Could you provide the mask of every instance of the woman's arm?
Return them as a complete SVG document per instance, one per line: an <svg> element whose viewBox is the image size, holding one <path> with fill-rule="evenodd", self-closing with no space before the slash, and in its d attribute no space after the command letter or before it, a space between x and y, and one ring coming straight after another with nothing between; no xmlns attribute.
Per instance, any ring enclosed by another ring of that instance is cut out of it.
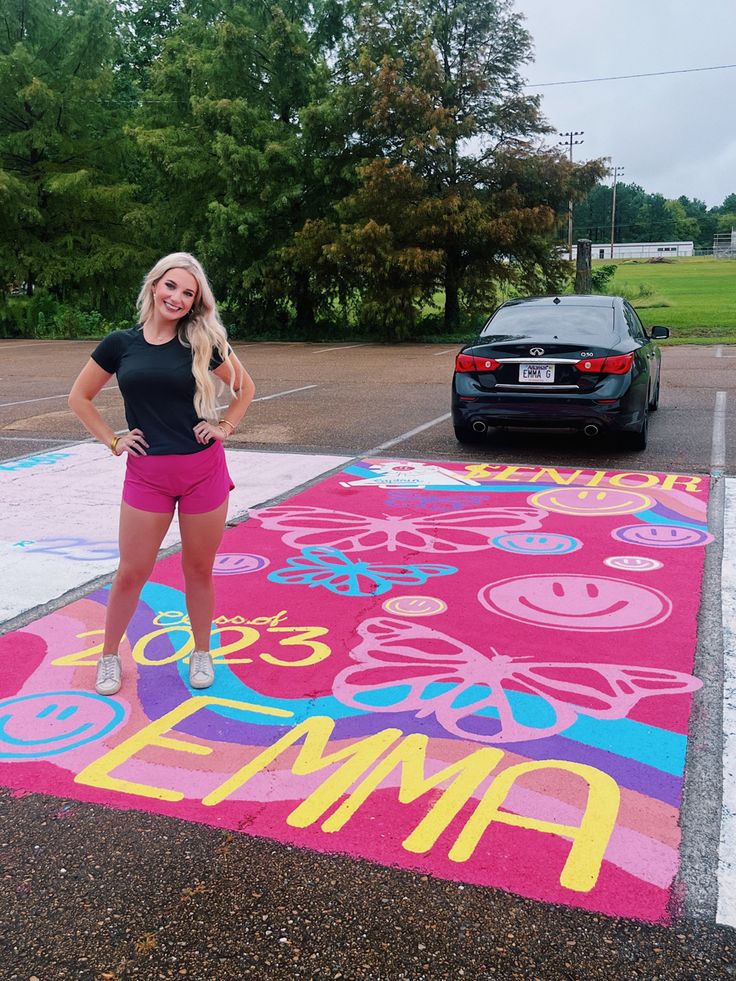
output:
<svg viewBox="0 0 736 981"><path fill-rule="evenodd" d="M235 394L220 419L230 425L234 430L242 420L255 394L255 386L253 380L234 353L229 357L236 373L233 383ZM230 375L227 364L221 364L213 373L228 385L230 381Z"/></svg>
<svg viewBox="0 0 736 981"><path fill-rule="evenodd" d="M255 394L255 386L251 377L233 352L229 357L235 371L233 386L236 395L231 399L220 420L220 424L211 424L205 421L198 423L194 430L195 436L200 443L207 443L214 439L223 441L232 434L244 416ZM226 384L230 386L230 373L227 363L223 363L211 372Z"/></svg>
<svg viewBox="0 0 736 981"><path fill-rule="evenodd" d="M145 455L145 450L148 446L140 430L135 429L120 437L114 444L115 434L109 425L104 420L93 402L94 399L112 375L100 367L91 357L75 380L68 398L68 404L90 434L112 449L116 456L125 451L133 455Z"/></svg>

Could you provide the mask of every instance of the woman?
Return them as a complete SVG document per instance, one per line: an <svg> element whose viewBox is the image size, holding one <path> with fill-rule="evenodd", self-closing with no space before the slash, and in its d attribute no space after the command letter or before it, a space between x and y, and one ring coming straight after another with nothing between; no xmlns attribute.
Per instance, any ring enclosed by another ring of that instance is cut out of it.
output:
<svg viewBox="0 0 736 981"><path fill-rule="evenodd" d="M189 681L193 688L208 688L215 679L209 647L214 606L213 561L224 531L231 483L222 443L235 431L254 395L253 381L230 349L209 283L199 262L188 253L175 253L162 258L146 276L138 298L139 325L107 335L96 348L72 387L68 404L92 435L110 447L115 456L127 455L119 531L120 565L113 581L107 609L103 654L97 665L96 690L101 695L114 695L122 685L122 668L118 648L178 504L186 601L195 647L189 661ZM112 375L116 373L130 430L117 437L92 402ZM218 422L214 376L227 383L231 401Z"/></svg>

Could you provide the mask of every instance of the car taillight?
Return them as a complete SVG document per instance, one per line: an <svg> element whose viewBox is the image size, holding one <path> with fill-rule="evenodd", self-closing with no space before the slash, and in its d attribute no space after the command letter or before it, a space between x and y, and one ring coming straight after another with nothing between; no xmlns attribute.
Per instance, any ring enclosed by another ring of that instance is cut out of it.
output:
<svg viewBox="0 0 736 981"><path fill-rule="evenodd" d="M575 368L582 373L625 374L630 370L633 364L634 357L633 353L603 358L597 358L583 359L575 364Z"/></svg>
<svg viewBox="0 0 736 981"><path fill-rule="evenodd" d="M485 372L497 370L500 366L500 362L492 358L485 358L461 353L456 356L455 368L456 372Z"/></svg>

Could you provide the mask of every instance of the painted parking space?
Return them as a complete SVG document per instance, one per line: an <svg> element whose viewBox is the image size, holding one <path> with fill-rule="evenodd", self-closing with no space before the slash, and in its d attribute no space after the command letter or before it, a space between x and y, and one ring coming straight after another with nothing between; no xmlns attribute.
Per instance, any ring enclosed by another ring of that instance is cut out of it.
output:
<svg viewBox="0 0 736 981"><path fill-rule="evenodd" d="M128 808L145 809L283 841L609 914L666 922L672 907L680 839L679 818L691 698L700 683L692 674L705 545L708 478L697 476L368 459L345 468L278 506L262 509L226 534L215 569L218 585L215 687L195 694L185 682L191 644L177 556L160 561L128 631L126 680L119 697L104 700L91 693L107 594L104 589L0 639L3 686L0 705L0 781L8 786Z"/></svg>
<svg viewBox="0 0 736 981"><path fill-rule="evenodd" d="M0 594L0 623L115 570L118 556L117 539L118 511L125 468L123 460L115 459L100 443L83 443L0 463L0 495L3 505L0 515L0 563L3 569L4 587ZM236 486L230 497L229 519L241 518L249 509L288 491L348 461L346 457L284 453L258 453L227 449L228 466ZM163 542L164 549L180 541L176 518Z"/></svg>

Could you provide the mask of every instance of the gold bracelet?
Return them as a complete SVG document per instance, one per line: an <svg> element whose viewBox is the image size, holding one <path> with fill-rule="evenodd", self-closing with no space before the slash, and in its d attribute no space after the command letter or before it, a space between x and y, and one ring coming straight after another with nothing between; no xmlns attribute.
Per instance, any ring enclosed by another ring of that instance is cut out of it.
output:
<svg viewBox="0 0 736 981"><path fill-rule="evenodd" d="M116 435L114 435L110 443L110 448L113 455L117 457L117 447L120 437Z"/></svg>
<svg viewBox="0 0 736 981"><path fill-rule="evenodd" d="M230 436L235 432L235 426L228 420L224 418L219 421L219 426L225 425L230 427Z"/></svg>

